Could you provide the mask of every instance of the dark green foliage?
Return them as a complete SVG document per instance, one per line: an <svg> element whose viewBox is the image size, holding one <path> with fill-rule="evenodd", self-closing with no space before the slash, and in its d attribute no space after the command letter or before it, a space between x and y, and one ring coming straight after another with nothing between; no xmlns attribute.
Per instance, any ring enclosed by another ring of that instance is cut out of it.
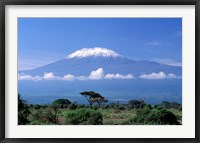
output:
<svg viewBox="0 0 200 143"><path fill-rule="evenodd" d="M36 104L34 105L33 104L29 105L30 108L37 109L42 109L40 108L44 109L49 107L49 105L44 105Z"/></svg>
<svg viewBox="0 0 200 143"><path fill-rule="evenodd" d="M145 104L143 100L139 101L140 100L130 100L128 103L129 108L131 109L135 108L138 109L143 108Z"/></svg>
<svg viewBox="0 0 200 143"><path fill-rule="evenodd" d="M100 94L93 91L86 91L79 93L84 96L87 100L90 106L91 109L93 107L91 106L95 103L97 103L100 109L101 104L104 102L108 102L108 100L102 96Z"/></svg>
<svg viewBox="0 0 200 143"><path fill-rule="evenodd" d="M101 99L107 100L98 93L92 92L85 92L81 94L90 94L88 95L84 95L93 105L91 110L91 106L82 104L77 104L76 102L72 103L67 99L61 99L55 100L52 104L48 105L36 104L29 104L18 95L18 124L23 124L23 125L27 124L32 125L60 125L58 124L67 125L103 125L101 124L110 125L170 125L177 125L182 124L182 107L180 104L173 102L171 103L166 101L161 104L156 105L152 105L146 104L142 101L136 100L130 100L128 104L122 104L118 102L100 106L102 102Z"/></svg>
<svg viewBox="0 0 200 143"><path fill-rule="evenodd" d="M178 107L178 110L181 111L182 111L182 106Z"/></svg>
<svg viewBox="0 0 200 143"><path fill-rule="evenodd" d="M55 105L54 105L50 106L50 107L45 114L47 118L48 121L54 124L59 124L58 118L59 112L60 114L59 110L59 106Z"/></svg>
<svg viewBox="0 0 200 143"><path fill-rule="evenodd" d="M33 104L29 104L29 108L33 108L35 106Z"/></svg>
<svg viewBox="0 0 200 143"><path fill-rule="evenodd" d="M166 101L164 101L159 105L166 108L170 108L170 102Z"/></svg>
<svg viewBox="0 0 200 143"><path fill-rule="evenodd" d="M40 108L41 109L33 109L31 112L31 113L29 117L30 123L31 125L35 125L48 124L48 122L47 122L45 117L44 116L44 110Z"/></svg>
<svg viewBox="0 0 200 143"><path fill-rule="evenodd" d="M35 124L59 124L58 118L60 111L58 106L52 105L47 108L34 109L31 113L29 119L34 122L32 122L30 123L34 125Z"/></svg>
<svg viewBox="0 0 200 143"><path fill-rule="evenodd" d="M160 107L160 105L155 105L152 107L156 108Z"/></svg>
<svg viewBox="0 0 200 143"><path fill-rule="evenodd" d="M128 109L128 108L127 104L121 104L118 106L120 110L124 110Z"/></svg>
<svg viewBox="0 0 200 143"><path fill-rule="evenodd" d="M68 107L68 109L73 110L75 110L77 107L78 106L74 103L70 104Z"/></svg>
<svg viewBox="0 0 200 143"><path fill-rule="evenodd" d="M171 103L167 101L164 101L159 105L165 108L172 108L179 109L181 106L182 108L181 104L175 102L171 102Z"/></svg>
<svg viewBox="0 0 200 143"><path fill-rule="evenodd" d="M90 96L91 98L102 97L100 94L93 91L86 91L79 93L84 96Z"/></svg>
<svg viewBox="0 0 200 143"><path fill-rule="evenodd" d="M49 119L48 114L49 110L48 112L49 109L45 109L39 108L41 109L36 109L32 110L32 111L29 117L30 123L32 125L40 125L53 124Z"/></svg>
<svg viewBox="0 0 200 143"><path fill-rule="evenodd" d="M151 108L147 106L144 107L144 108L137 111L136 116L136 117L131 120L131 124L149 124L166 125L166 124L173 125L177 125L181 124L177 121L177 117L171 112L166 110L167 109L161 108Z"/></svg>
<svg viewBox="0 0 200 143"><path fill-rule="evenodd" d="M127 108L127 106L122 104L116 106L112 109L117 110L121 110L119 111L123 110L126 110Z"/></svg>
<svg viewBox="0 0 200 143"><path fill-rule="evenodd" d="M114 107L119 106L115 103L110 103L105 106L106 110L108 108L116 108Z"/></svg>
<svg viewBox="0 0 200 143"><path fill-rule="evenodd" d="M145 104L144 107L151 109L152 109L152 106L149 104Z"/></svg>
<svg viewBox="0 0 200 143"><path fill-rule="evenodd" d="M18 96L18 124L20 125L24 125L28 123L29 123L28 117L30 113L29 108L27 101L23 100L20 95L19 93Z"/></svg>
<svg viewBox="0 0 200 143"><path fill-rule="evenodd" d="M51 104L58 106L58 107L64 109L62 108L67 108L69 104L70 106L71 103L72 102L67 99L58 99L52 102L54 103Z"/></svg>
<svg viewBox="0 0 200 143"><path fill-rule="evenodd" d="M43 106L37 104L34 106L34 109L39 109Z"/></svg>
<svg viewBox="0 0 200 143"><path fill-rule="evenodd" d="M103 118L102 114L98 111L90 109L78 109L76 110L69 111L64 115L65 117L65 122L70 124L77 125L102 125L103 123Z"/></svg>
<svg viewBox="0 0 200 143"><path fill-rule="evenodd" d="M77 105L77 107L78 109L82 108L86 108L88 107L84 104L81 104Z"/></svg>

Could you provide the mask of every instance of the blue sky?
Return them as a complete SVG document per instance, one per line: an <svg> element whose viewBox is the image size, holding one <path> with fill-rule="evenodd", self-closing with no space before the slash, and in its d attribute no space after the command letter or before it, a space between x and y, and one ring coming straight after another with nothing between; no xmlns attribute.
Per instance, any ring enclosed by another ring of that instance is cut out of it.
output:
<svg viewBox="0 0 200 143"><path fill-rule="evenodd" d="M138 60L149 60L172 65L181 65L182 61L182 18L18 18L18 69L21 70L30 69L44 65L58 60L65 57L71 53L82 48L103 47L113 50L122 55L131 59Z"/></svg>

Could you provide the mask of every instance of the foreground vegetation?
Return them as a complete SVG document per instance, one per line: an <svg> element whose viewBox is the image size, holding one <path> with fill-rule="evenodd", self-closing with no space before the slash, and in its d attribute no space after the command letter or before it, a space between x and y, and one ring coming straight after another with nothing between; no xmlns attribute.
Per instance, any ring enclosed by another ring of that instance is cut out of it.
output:
<svg viewBox="0 0 200 143"><path fill-rule="evenodd" d="M55 100L52 104L46 105L35 105L29 104L25 101L19 95L18 102L18 124L21 125L178 125L182 124L182 107L180 104L173 102L172 103L165 101L158 105L151 105L147 104L143 101L134 100L130 100L127 104L123 104L111 103L104 104L102 103L109 101L103 97L99 93L99 95L94 92L89 92L90 97L87 92L82 92L81 95L84 95L89 103L89 105L78 105L75 103L73 103L67 99L61 99ZM93 99L90 100L91 96ZM96 104L94 103L99 102Z"/></svg>

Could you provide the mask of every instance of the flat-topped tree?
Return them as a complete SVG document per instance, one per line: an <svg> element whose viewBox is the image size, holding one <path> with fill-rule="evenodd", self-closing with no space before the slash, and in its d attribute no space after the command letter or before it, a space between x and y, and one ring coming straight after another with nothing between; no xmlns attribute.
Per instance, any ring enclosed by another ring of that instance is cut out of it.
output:
<svg viewBox="0 0 200 143"><path fill-rule="evenodd" d="M96 102L99 106L100 107L103 102L108 102L108 100L102 96L100 94L93 91L86 91L79 93L84 96L87 100L90 106L91 109L92 107L92 105Z"/></svg>

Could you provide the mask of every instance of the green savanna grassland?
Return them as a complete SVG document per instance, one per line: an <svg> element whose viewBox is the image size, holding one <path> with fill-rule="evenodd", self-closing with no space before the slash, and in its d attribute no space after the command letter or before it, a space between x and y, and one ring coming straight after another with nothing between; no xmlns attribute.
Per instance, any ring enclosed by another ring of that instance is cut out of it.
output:
<svg viewBox="0 0 200 143"><path fill-rule="evenodd" d="M88 103L87 105L83 104L76 104L76 102L73 103L67 99L58 99L47 105L43 105L35 104L37 105L30 104L26 101L22 99L20 95L18 95L18 124L21 125L182 125L182 105L175 102L169 103L171 102L164 101L158 105L154 105L146 104L145 102L136 100L130 100L127 104L111 103L106 103L108 100L103 97L99 94L92 91L93 92L81 92L87 94L81 94L87 99Z"/></svg>

